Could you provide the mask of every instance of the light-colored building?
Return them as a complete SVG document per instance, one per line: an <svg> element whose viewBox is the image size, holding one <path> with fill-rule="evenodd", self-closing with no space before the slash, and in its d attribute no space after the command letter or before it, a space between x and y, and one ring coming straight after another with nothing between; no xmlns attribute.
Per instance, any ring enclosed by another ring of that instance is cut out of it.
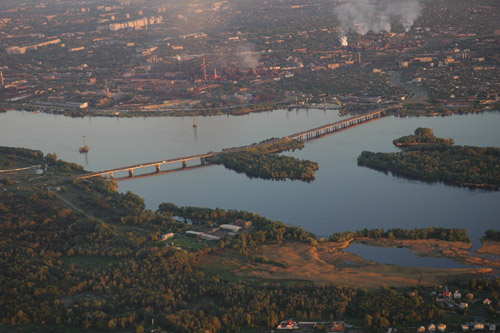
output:
<svg viewBox="0 0 500 333"><path fill-rule="evenodd" d="M217 241L221 240L221 238L217 236L207 234L203 234L203 232L200 236L201 239L211 241Z"/></svg>
<svg viewBox="0 0 500 333"><path fill-rule="evenodd" d="M161 237L161 241L162 240L164 241L174 237L174 233L165 233L167 234L163 234Z"/></svg>
<svg viewBox="0 0 500 333"><path fill-rule="evenodd" d="M224 224L220 225L220 228L224 230L228 230L228 231L237 233L237 232L241 231L242 228L238 226L229 224Z"/></svg>

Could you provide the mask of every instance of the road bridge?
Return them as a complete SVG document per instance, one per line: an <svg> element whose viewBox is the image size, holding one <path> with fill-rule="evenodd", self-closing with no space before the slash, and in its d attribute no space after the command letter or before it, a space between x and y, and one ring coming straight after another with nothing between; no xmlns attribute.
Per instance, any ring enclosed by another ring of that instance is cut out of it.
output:
<svg viewBox="0 0 500 333"><path fill-rule="evenodd" d="M206 159L217 155L222 152L208 152L210 153L177 158L172 159L146 163L112 169L89 173L76 177L78 179L84 179L98 176L102 176L107 175L114 178L114 174L120 172L128 172L129 177L134 177L134 170L139 169L150 167L155 167L156 169L155 173L160 173L162 165L177 163L182 163L182 169L187 168L187 162L193 160L199 159L202 165L206 164Z"/></svg>
<svg viewBox="0 0 500 333"><path fill-rule="evenodd" d="M270 141L266 141L256 145L239 147L227 149L217 152L207 152L209 153L158 161L139 164L85 174L76 177L76 179L83 179L101 176L108 176L114 178L114 174L120 172L128 172L128 177L117 178L120 179L126 179L133 178L135 170L154 166L156 171L145 175L150 175L164 173L161 169L162 165L181 163L182 167L174 170L188 169L187 162L193 160L199 159L201 167L208 163L206 159L223 154L231 153L257 147L260 145L265 145L270 143ZM390 108L384 108L342 120L288 136L282 139L274 139L277 140L298 140L305 141L310 140L338 131L381 117L383 113Z"/></svg>

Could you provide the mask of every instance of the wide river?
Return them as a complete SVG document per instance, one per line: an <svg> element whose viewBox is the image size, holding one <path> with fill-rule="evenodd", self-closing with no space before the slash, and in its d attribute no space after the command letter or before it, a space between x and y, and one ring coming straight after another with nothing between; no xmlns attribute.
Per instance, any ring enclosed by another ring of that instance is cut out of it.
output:
<svg viewBox="0 0 500 333"><path fill-rule="evenodd" d="M272 219L299 226L320 236L326 236L334 232L367 228L409 228L434 226L466 228L477 247L479 239L487 228L497 228L500 224L500 193L412 181L357 166L356 158L364 150L388 152L397 150L392 144L394 138L410 134L418 127L431 127L437 136L454 139L457 145L500 146L500 113L492 112L475 115L425 118L407 118L385 117L306 143L305 149L287 154L316 161L319 165L315 181L308 183L297 181L271 181L252 179L219 166L214 166L119 182L119 191L131 191L145 198L147 207L154 210L163 202L171 202L176 204L252 211ZM47 153L55 153L62 159L83 165L86 169L94 171L203 153L230 147L249 144L273 137L280 137L339 120L337 112L311 109L296 111L279 110L242 116L199 117L197 130L192 127L192 118L76 118L16 111L0 113L0 145L39 149ZM84 134L91 149L87 156L78 153Z"/></svg>

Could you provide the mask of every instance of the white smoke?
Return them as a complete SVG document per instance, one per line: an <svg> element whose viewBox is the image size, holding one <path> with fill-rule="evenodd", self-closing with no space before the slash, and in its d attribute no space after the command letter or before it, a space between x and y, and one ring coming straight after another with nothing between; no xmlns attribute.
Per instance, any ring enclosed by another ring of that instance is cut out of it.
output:
<svg viewBox="0 0 500 333"><path fill-rule="evenodd" d="M340 21L342 30L342 36L340 40L342 44L344 35L349 31L354 31L363 36L370 31L377 33L384 31L391 32L391 21L396 20L401 24L406 31L408 31L420 15L422 7L419 0L353 0L345 4L336 7L334 11Z"/></svg>
<svg viewBox="0 0 500 333"><path fill-rule="evenodd" d="M261 57L260 52L255 51L254 48L253 44L247 43L249 42L245 42L241 44L240 44L237 49L237 53L240 58L243 67L251 69L255 69L258 65Z"/></svg>

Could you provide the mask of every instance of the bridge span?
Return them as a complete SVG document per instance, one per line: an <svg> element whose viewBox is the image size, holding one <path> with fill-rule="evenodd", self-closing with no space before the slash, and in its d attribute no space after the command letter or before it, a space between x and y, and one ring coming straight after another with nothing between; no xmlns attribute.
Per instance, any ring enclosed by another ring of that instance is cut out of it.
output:
<svg viewBox="0 0 500 333"><path fill-rule="evenodd" d="M191 160L200 159L201 165L206 164L206 158L214 156L222 152L208 152L210 153L177 158L172 159L146 163L112 169L89 173L76 177L78 179L84 179L98 176L109 175L110 177L114 177L114 173L128 171L129 177L134 177L134 170L153 166L157 168L155 173L161 173L161 166L165 164L179 163L180 161L182 164L182 168L187 168L187 162Z"/></svg>
<svg viewBox="0 0 500 333"><path fill-rule="evenodd" d="M176 170L187 169L188 167L186 162L199 159L202 166L208 163L207 158L213 157L218 155L241 151L251 148L256 148L259 144L257 145L238 147L216 152L208 152L208 153L159 161L146 163L106 170L86 174L75 177L77 179L83 179L107 175L114 178L114 174L120 172L128 172L128 177L117 178L119 179L134 178L134 170L155 166L155 172L146 175L165 173L161 169L162 165L177 163L182 163L182 167ZM305 141L310 140L335 132L375 119L380 118L384 112L390 108L379 109L362 115L352 117L305 131L287 136L283 140L298 140ZM268 141L260 144L269 144Z"/></svg>
<svg viewBox="0 0 500 333"><path fill-rule="evenodd" d="M347 119L336 122L298 133L288 136L289 139L298 140L310 140L334 132L371 120L376 118L380 118L383 112L384 112L388 109L384 108L359 116L352 117Z"/></svg>

